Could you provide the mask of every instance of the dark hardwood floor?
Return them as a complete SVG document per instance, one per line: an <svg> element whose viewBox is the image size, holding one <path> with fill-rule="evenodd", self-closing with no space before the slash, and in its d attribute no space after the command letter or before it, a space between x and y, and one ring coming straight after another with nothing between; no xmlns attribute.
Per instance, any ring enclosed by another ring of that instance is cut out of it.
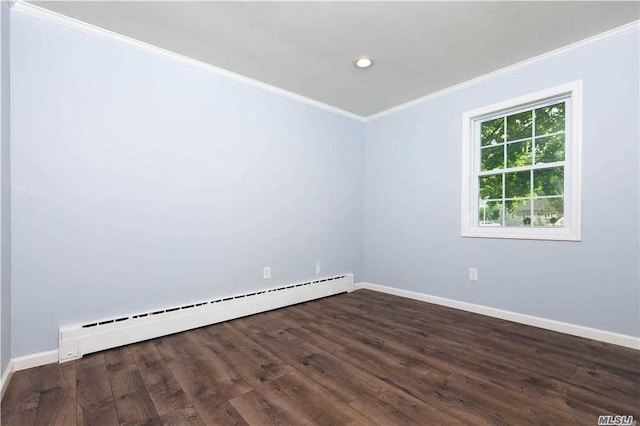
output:
<svg viewBox="0 0 640 426"><path fill-rule="evenodd" d="M598 415L633 415L636 420L640 417L640 352L421 302L362 290L98 353L67 364L53 364L15 373L2 403L2 425L133 425L322 424L326 425L487 424L567 424L596 425Z"/></svg>

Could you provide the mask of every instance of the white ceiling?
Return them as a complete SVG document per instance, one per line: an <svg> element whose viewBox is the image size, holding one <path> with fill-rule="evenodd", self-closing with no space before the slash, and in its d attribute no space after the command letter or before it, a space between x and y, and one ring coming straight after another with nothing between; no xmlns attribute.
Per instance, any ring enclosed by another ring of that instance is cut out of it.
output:
<svg viewBox="0 0 640 426"><path fill-rule="evenodd" d="M108 1L104 2L34 2L42 7L313 99L362 116L367 116L481 75L636 20L640 17L640 2L351 2L185 2L181 1L145 2ZM377 61L372 69L358 70L353 65L354 57L370 55Z"/></svg>

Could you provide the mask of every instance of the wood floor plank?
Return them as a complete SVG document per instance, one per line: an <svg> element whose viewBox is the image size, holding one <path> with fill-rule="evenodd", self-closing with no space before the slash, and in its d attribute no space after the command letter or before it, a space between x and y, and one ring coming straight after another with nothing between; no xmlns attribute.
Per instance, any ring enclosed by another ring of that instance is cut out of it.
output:
<svg viewBox="0 0 640 426"><path fill-rule="evenodd" d="M230 400L230 404L236 409L247 423L251 425L282 425L305 424L307 423L306 419L302 419L298 416L289 414L268 401L257 392L252 390L252 391L245 393Z"/></svg>
<svg viewBox="0 0 640 426"><path fill-rule="evenodd" d="M130 346L105 352L105 361L110 384L112 391L118 417L120 423L132 423L139 422L158 417L158 414L152 401L146 386L138 369Z"/></svg>
<svg viewBox="0 0 640 426"><path fill-rule="evenodd" d="M251 386L245 382L237 372L233 365L228 365L226 361L220 358L215 352L211 352L207 356L200 359L200 365L204 374L205 374L217 390L229 400L252 390Z"/></svg>
<svg viewBox="0 0 640 426"><path fill-rule="evenodd" d="M263 348L258 344L252 345L252 350L259 353L270 353L266 348L273 350L287 363L286 377L281 380L297 380L305 385L297 387L302 394L308 391L312 394L295 396L306 402L302 405L312 405L321 402L321 406L316 409L329 406L333 407L333 411L340 415L342 422L363 424L370 423L371 419L356 410L347 409L343 403L357 399L357 393L367 392L372 388L363 383L359 382L353 370L341 370L338 363L330 361L326 353L322 356L319 350L302 342L298 342L296 338L281 330L271 329L271 333L275 334L273 340L261 331L245 329L243 330L251 335L264 334L259 341ZM242 337L242 326L236 322L228 327L241 327L235 332ZM280 346L274 345L275 341L287 346L290 350L282 351ZM262 389L258 383L258 390ZM333 383L339 383L335 387ZM351 389L355 383L355 389ZM274 376L267 381L273 380ZM277 362L281 362L278 358Z"/></svg>
<svg viewBox="0 0 640 426"><path fill-rule="evenodd" d="M566 394L561 394L548 389L539 401L542 406L557 411L564 413L573 419L575 424L587 424L591 423L601 415L614 415L616 414L602 407L596 407L586 403L571 398Z"/></svg>
<svg viewBox="0 0 640 426"><path fill-rule="evenodd" d="M206 425L196 410L191 407L188 407L170 412L161 416L160 420L164 426L185 426L189 425L200 426L204 426Z"/></svg>
<svg viewBox="0 0 640 426"><path fill-rule="evenodd" d="M451 423L456 417L464 421L480 424L480 418L469 414L462 415L454 409L450 410L445 414L440 413L437 409L423 404L412 395L403 395L390 387L384 380L375 380L376 374L369 375L366 380L358 381L363 376L358 368L362 363L351 364L348 358L334 359L338 362L331 362L331 355L310 343L298 341L293 345L286 345L292 339L286 339L276 344L279 335L276 333L275 339L259 340L285 359L290 365L297 369L308 378L317 382L331 392L340 396L341 400L351 402L361 399L354 406L358 407L362 402L362 395L367 393L369 398L382 399L386 398L406 405L416 410L421 406L422 415L429 410L429 418L443 422ZM421 382L420 378L414 379L414 375L407 371L393 370L391 377L384 374L380 375L390 381L396 380L401 383L414 382ZM380 371L379 365L372 365L370 371ZM343 352L339 350L334 353Z"/></svg>
<svg viewBox="0 0 640 426"><path fill-rule="evenodd" d="M630 415L640 418L640 351L624 348L435 305L364 290L339 295L85 356L80 360L59 365L54 364L16 372L2 401L1 420L3 425L211 425L289 425L492 424L596 424L599 415Z"/></svg>
<svg viewBox="0 0 640 426"><path fill-rule="evenodd" d="M37 408L42 390L45 388L45 384L46 374L41 374L46 366L43 366L24 371L15 372L9 384L1 405L1 423L15 425L33 425L35 421Z"/></svg>
<svg viewBox="0 0 640 426"><path fill-rule="evenodd" d="M204 365L206 361L200 358L194 358L170 363L169 367L182 387L193 406L197 411L202 419L207 424L227 424L242 425L246 423L234 407L229 404L227 397L220 392L209 378L206 372Z"/></svg>
<svg viewBox="0 0 640 426"><path fill-rule="evenodd" d="M209 346L210 350L228 365L234 365L236 373L246 384L256 380L264 381L274 378L282 374L282 369L283 363L272 356L270 357L262 350L262 360L257 356L260 352L246 348L246 345L234 336L232 328L228 328L223 325L214 336L213 341Z"/></svg>
<svg viewBox="0 0 640 426"><path fill-rule="evenodd" d="M77 403L77 423L81 425L86 425L107 426L119 424L115 403L109 381L104 355L100 353L90 355L78 361L76 365L77 389L76 387Z"/></svg>
<svg viewBox="0 0 640 426"><path fill-rule="evenodd" d="M154 340L154 344L158 352L165 362L172 362L190 358L180 340L181 333L162 337Z"/></svg>
<svg viewBox="0 0 640 426"><path fill-rule="evenodd" d="M416 425L421 423L410 417L400 409L389 403L378 398L375 398L368 394L363 394L357 399L349 403L349 405L361 412L366 413L375 424L384 425ZM422 423L428 422L429 419L422 419Z"/></svg>
<svg viewBox="0 0 640 426"><path fill-rule="evenodd" d="M575 373L576 366L546 358L542 359L530 357L513 356L512 348L508 347L501 352L487 351L468 351L469 342L462 344L438 337L428 336L428 342L439 347L447 347L446 353L427 353L427 358L421 358L432 368L448 371L452 369L461 370L465 374L474 376L477 371L484 375L491 375L494 381L500 382L503 386L511 388L517 391L530 393L534 397L540 397L546 388L543 384L551 386L559 391L561 381L552 382L554 378L566 379ZM397 323L393 321L394 327L386 331L376 318L361 318L347 313L348 326L367 331L372 334L385 337L398 342L402 345L405 351L409 349L419 358L426 353L421 347L424 343L419 330L404 329L400 330ZM553 370L552 377L539 371L549 370L551 366L559 368ZM534 369L536 363L544 363L544 369ZM435 362L440 355L446 364ZM447 328L442 331L449 335L453 332ZM478 340L473 339L474 347L478 349ZM327 305L332 303L328 298L322 301ZM568 390L569 384L561 386ZM385 320L390 316L385 315Z"/></svg>
<svg viewBox="0 0 640 426"><path fill-rule="evenodd" d="M263 397L278 404L288 412L294 412L305 417L310 422L327 425L338 424L349 424L362 419L359 413L347 406L340 404L337 398L318 386L314 386L312 382L307 380L297 372L292 371L283 375L268 381L256 383L255 388Z"/></svg>
<svg viewBox="0 0 640 426"><path fill-rule="evenodd" d="M475 371L482 370L482 374L489 374L497 381L502 380L502 384L507 387L511 387L515 390L528 392L539 398L545 390L539 384L550 379L526 371L527 364L525 363L515 366L513 356L504 356L500 353L490 353L490 360L479 356L478 352L469 353L467 349L468 345L452 344L448 341L430 338L430 342L441 345L448 343L447 358L451 358L450 354L461 363L455 368L466 368L465 374L473 375ZM347 326L359 330L363 330L373 335L384 337L387 344L394 345L404 352L409 352L430 368L440 369L440 373L455 367L437 366L433 362L435 353L431 350L425 350L424 343L420 341L420 334L397 329L398 327L388 330L377 323L376 319L368 319L355 316L347 316ZM324 304L329 303L325 299Z"/></svg>
<svg viewBox="0 0 640 426"><path fill-rule="evenodd" d="M135 347L133 355L142 378L155 408L160 418L175 411L188 409L189 410L193 408L184 391L173 375L169 368L157 351L153 342L146 342Z"/></svg>
<svg viewBox="0 0 640 426"><path fill-rule="evenodd" d="M361 393L372 391L371 381L367 382L361 381L352 369L335 357L329 356L326 352L319 350L303 341L297 341L295 345L288 346L290 350L279 352L280 356L294 369L305 376L315 381L333 393L343 401L350 402L358 398Z"/></svg>
<svg viewBox="0 0 640 426"><path fill-rule="evenodd" d="M636 396L630 396L623 399L614 396L604 395L600 393L594 393L587 388L579 385L573 385L567 396L575 400L594 406L600 407L606 410L617 414L624 413L624 415L632 415L636 418L640 418L640 399Z"/></svg>
<svg viewBox="0 0 640 426"><path fill-rule="evenodd" d="M233 321L226 324L221 324L220 330L224 331L224 335L216 334L216 338L222 338L229 342L239 351L259 364L264 370L263 378L267 379L271 377L277 377L280 373L280 371L285 365L284 361L273 353L267 350L260 344L253 340L252 335L242 334L237 327L242 327L243 322Z"/></svg>
<svg viewBox="0 0 640 426"><path fill-rule="evenodd" d="M67 364L62 366L50 365L43 367L43 375L44 379L48 384L47 388L41 392L36 413L35 424L40 425L69 426L77 425L77 418L75 410L76 404L76 366ZM44 367L49 371L44 373Z"/></svg>

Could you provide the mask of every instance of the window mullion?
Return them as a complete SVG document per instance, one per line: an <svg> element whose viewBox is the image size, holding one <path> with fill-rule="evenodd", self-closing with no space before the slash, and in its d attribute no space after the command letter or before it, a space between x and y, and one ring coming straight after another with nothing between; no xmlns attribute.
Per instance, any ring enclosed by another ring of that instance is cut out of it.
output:
<svg viewBox="0 0 640 426"><path fill-rule="evenodd" d="M495 169L477 173L478 177L497 174L504 173L519 172L531 170L547 169L548 168L562 167L566 165L566 161L558 161L550 163L541 163L531 166L526 166L507 168L499 169Z"/></svg>
<svg viewBox="0 0 640 426"><path fill-rule="evenodd" d="M532 168L530 172L530 197L529 195L530 203L530 226L533 227L534 217L534 169ZM536 140L535 137L536 133L535 129L536 123L536 109L533 109L532 112L532 163L532 167L536 164L535 160L536 144L535 145Z"/></svg>
<svg viewBox="0 0 640 426"><path fill-rule="evenodd" d="M502 139L504 144L503 155L503 163L502 184L502 201L501 205L502 215L501 225L503 228L506 224L506 204L505 200L506 194L506 175L504 171L507 167L507 146L506 142L507 136L507 116L505 115L503 122L503 134Z"/></svg>

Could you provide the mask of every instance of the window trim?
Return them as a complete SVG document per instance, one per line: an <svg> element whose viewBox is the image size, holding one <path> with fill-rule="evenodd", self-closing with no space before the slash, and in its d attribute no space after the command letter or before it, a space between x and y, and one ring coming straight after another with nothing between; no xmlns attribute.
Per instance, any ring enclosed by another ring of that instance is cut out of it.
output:
<svg viewBox="0 0 640 426"><path fill-rule="evenodd" d="M465 112L462 119L462 183L461 214L461 237L525 239L581 241L581 191L582 157L582 81L580 80ZM478 121L491 116L510 113L522 109L532 109L539 104L561 97L568 97L568 111L566 117L568 131L565 138L565 226L556 228L532 227L528 228L510 227L482 227L477 224L478 185L477 181L478 173L474 167L480 153L479 143L476 148L474 137Z"/></svg>

